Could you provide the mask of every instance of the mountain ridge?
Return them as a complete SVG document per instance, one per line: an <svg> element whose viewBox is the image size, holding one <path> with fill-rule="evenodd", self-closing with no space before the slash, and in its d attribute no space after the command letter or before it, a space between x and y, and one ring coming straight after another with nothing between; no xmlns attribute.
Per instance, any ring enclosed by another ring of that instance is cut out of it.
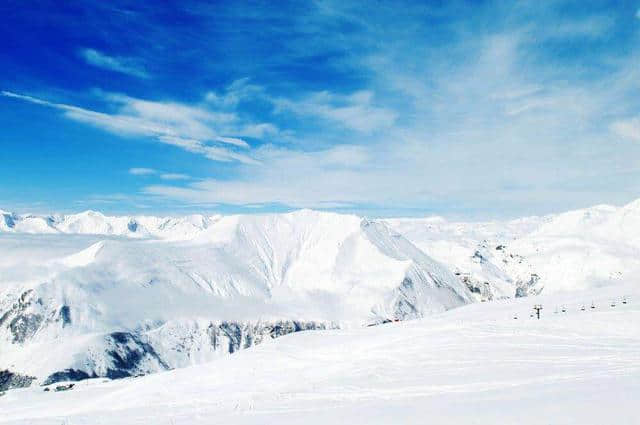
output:
<svg viewBox="0 0 640 425"><path fill-rule="evenodd" d="M361 326L419 318L471 303L611 286L640 273L640 201L622 207L600 206L553 215L484 223L449 222L442 218L372 220L353 215L304 210L281 214L169 217L109 217L94 211L66 216L42 216L2 213L0 228L0 367L42 383L46 380L99 376L113 377L144 374L205 361L270 338L299 330ZM33 359L49 358L44 364Z"/></svg>
<svg viewBox="0 0 640 425"><path fill-rule="evenodd" d="M299 330L359 326L416 318L472 302L470 291L446 267L433 260L385 224L353 216L304 210L288 214L220 217L196 233L187 226L188 238L178 237L173 230L167 238L127 237L122 232L129 217L112 219L92 213L57 221L59 228L80 233L33 234L6 232L0 242L2 285L0 289L0 367L38 378L37 382L98 376L119 377L152 372L209 360L223 353L250 346L259 341ZM88 230L106 233L89 235ZM181 222L169 222L173 229ZM46 357L46 363L32 360Z"/></svg>

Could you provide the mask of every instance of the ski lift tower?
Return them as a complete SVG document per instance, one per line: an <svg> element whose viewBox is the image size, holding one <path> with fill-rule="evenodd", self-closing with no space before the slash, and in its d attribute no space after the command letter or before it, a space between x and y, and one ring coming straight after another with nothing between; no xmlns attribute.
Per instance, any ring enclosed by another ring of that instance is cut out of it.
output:
<svg viewBox="0 0 640 425"><path fill-rule="evenodd" d="M540 310L544 309L543 308L541 304L538 304L534 305L533 309L536 311L537 319L540 319Z"/></svg>

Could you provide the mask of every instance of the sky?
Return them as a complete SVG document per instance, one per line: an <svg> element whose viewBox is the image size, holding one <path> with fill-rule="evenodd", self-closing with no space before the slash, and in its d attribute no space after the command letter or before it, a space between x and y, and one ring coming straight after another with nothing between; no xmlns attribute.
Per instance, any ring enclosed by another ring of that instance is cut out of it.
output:
<svg viewBox="0 0 640 425"><path fill-rule="evenodd" d="M116 214L260 213L309 208L383 217L439 215L477 220L545 214L604 203L621 205L640 197L640 1L358 1L160 1L3 1L0 8L0 209L18 212L76 212L90 209Z"/></svg>

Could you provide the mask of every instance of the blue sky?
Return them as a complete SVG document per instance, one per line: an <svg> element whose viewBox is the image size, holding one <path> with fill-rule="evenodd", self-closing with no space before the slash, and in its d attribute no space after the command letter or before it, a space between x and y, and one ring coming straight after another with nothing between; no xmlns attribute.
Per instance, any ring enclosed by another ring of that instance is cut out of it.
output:
<svg viewBox="0 0 640 425"><path fill-rule="evenodd" d="M0 208L20 212L67 212L95 209L110 213L173 214L196 212L261 212L311 208L360 213L371 216L410 216L438 214L451 217L486 218L541 214L604 203L623 204L640 197L640 3L583 1L354 2L342 1L291 2L106 2L4 1L0 7L0 92Z"/></svg>

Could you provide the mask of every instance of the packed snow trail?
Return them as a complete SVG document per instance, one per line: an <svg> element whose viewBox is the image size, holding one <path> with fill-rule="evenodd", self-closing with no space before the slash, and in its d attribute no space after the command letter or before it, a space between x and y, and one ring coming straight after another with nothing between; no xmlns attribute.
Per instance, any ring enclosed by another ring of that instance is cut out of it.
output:
<svg viewBox="0 0 640 425"><path fill-rule="evenodd" d="M290 335L206 364L138 378L103 382L99 379L80 382L69 392L44 392L42 386L10 391L0 399L0 423L13 424L236 424L465 424L637 424L637 401L640 397L640 293L635 282L622 285L587 291L469 305L427 318L360 329L306 332ZM534 302L544 304L541 320L528 318ZM581 305L593 302L597 308L581 311ZM566 313L555 313L555 306L565 306Z"/></svg>

